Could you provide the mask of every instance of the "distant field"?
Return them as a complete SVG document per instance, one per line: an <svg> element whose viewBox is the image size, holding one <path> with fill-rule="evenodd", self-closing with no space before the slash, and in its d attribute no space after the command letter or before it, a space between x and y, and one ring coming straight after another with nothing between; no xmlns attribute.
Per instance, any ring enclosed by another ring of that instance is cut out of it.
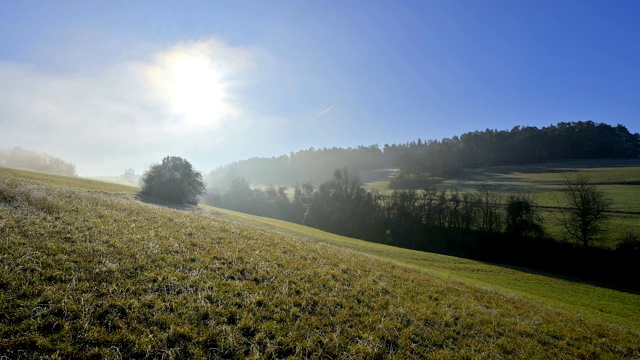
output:
<svg viewBox="0 0 640 360"><path fill-rule="evenodd" d="M32 171L7 168L0 167L0 176L10 176L33 180L42 181L46 182L47 184L60 185L87 190L99 191L117 193L136 193L140 190L138 187L117 183L78 177L70 177L58 175L36 172Z"/></svg>
<svg viewBox="0 0 640 360"><path fill-rule="evenodd" d="M435 187L459 192L474 191L479 185L488 184L493 185L501 192L506 195L519 192L533 192L539 205L552 208L562 204L560 190L562 186L563 177L579 173L586 175L591 181L598 184L615 202L612 210L616 212L605 228L609 240L599 243L600 246L613 247L619 238L629 232L640 233L640 159L612 159L608 160L593 160L567 161L515 166L502 166L464 170L451 179L438 183ZM545 213L546 226L549 232L555 237L561 239L565 237L565 233L551 213ZM383 180L367 184L369 188L374 188L383 192L388 191L388 182Z"/></svg>
<svg viewBox="0 0 640 360"><path fill-rule="evenodd" d="M564 177L579 173L586 175L593 183L608 185L610 190L618 189L624 193L637 195L636 199L640 199L640 191L633 190L640 188L640 172L640 160L626 160L599 160L558 162L517 166L504 166L465 170L458 174L455 178L444 181L439 186L463 191L475 189L479 184L490 184L507 193L522 191L539 192L543 194L556 193L560 187ZM543 196L541 205L555 206L551 196ZM640 205L634 208L621 207L617 209L631 211L640 210ZM635 182L639 185L621 185L630 182Z"/></svg>
<svg viewBox="0 0 640 360"><path fill-rule="evenodd" d="M0 169L0 357L17 358L289 358L543 358L640 358L640 296L505 267L362 242L295 225L207 207L192 207L186 212L140 202L130 188L122 189L115 184L88 182Z"/></svg>

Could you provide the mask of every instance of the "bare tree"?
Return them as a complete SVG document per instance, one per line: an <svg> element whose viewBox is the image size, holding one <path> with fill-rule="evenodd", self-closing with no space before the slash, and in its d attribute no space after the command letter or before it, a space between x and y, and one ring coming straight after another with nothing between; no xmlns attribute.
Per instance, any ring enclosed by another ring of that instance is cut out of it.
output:
<svg viewBox="0 0 640 360"><path fill-rule="evenodd" d="M476 188L476 193L475 195L480 217L480 223L479 221L480 230L486 232L498 232L501 230L503 217L501 210L502 195L497 190L495 186L487 184L482 184Z"/></svg>
<svg viewBox="0 0 640 360"><path fill-rule="evenodd" d="M571 177L565 177L562 191L566 206L560 209L560 216L556 216L559 221L569 234L578 240L586 249L595 236L601 232L603 223L608 217L607 211L612 207L613 201L606 193L599 189L585 175L579 175Z"/></svg>

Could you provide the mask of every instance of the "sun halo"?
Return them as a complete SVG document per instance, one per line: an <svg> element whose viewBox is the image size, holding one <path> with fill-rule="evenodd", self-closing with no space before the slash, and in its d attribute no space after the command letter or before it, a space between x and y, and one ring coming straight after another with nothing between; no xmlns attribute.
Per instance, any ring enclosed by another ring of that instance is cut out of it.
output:
<svg viewBox="0 0 640 360"><path fill-rule="evenodd" d="M177 50L163 54L159 61L159 65L154 72L154 83L160 86L165 96L171 111L179 116L185 126L201 128L216 125L223 121L226 116L234 114L234 109L231 105L224 69L208 54L184 50Z"/></svg>

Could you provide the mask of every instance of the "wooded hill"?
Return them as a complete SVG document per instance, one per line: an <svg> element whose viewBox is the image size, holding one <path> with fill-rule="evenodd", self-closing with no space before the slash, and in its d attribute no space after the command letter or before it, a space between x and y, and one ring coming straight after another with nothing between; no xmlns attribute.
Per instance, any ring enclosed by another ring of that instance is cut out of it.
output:
<svg viewBox="0 0 640 360"><path fill-rule="evenodd" d="M545 127L517 126L510 130L493 130L475 131L440 140L417 140L402 144L361 146L354 148L311 148L278 157L264 158L256 157L222 166L211 171L206 178L209 188L227 188L235 178L245 178L252 184L279 185L293 185L297 183L311 182L316 185L328 180L335 169L346 167L356 169L366 178L367 171L392 168L400 170L394 185L399 188L413 185L416 179L449 177L461 169L501 165L513 165L571 159L636 158L640 157L640 133L631 134L624 125L613 126L591 121L563 122Z"/></svg>

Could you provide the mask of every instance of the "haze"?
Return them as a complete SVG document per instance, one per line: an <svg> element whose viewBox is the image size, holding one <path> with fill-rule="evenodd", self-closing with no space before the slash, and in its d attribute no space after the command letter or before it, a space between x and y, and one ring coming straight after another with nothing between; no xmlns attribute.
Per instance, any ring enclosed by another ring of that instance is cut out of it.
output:
<svg viewBox="0 0 640 360"><path fill-rule="evenodd" d="M636 1L440 1L237 1L149 2L3 1L0 5L0 148L7 149L16 146L47 153L75 164L80 176L116 175L131 167L140 173L166 155L183 156L204 173L230 162L256 156L276 156L311 147L351 147L448 137L477 129L509 129L517 125L543 126L564 121L590 120L626 126L632 133L640 132L640 72L636 69L640 61L640 2Z"/></svg>

